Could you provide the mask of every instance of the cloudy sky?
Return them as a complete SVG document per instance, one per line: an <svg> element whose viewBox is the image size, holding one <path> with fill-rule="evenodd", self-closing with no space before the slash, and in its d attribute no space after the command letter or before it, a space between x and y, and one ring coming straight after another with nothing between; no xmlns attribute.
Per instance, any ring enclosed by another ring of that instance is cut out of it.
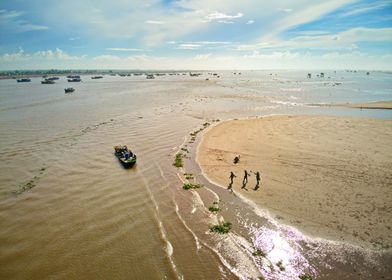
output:
<svg viewBox="0 0 392 280"><path fill-rule="evenodd" d="M318 0L175 0L110 0L68 0L64 1L50 0L1 0L0 5L0 69L98 68L109 69L336 69L343 68L392 70L392 1Z"/></svg>

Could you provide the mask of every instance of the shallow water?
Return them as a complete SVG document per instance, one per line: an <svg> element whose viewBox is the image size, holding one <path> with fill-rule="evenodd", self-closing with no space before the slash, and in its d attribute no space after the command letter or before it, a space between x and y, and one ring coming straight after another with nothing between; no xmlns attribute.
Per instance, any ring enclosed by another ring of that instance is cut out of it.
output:
<svg viewBox="0 0 392 280"><path fill-rule="evenodd" d="M0 80L0 279L39 279L43 278L64 279L229 279L245 277L254 278L263 275L270 279L287 279L304 271L327 278L331 276L320 259L339 250L344 253L343 261L330 259L343 267L331 275L356 275L345 261L354 256L363 256L364 252L354 248L347 249L324 242L315 242L269 218L267 212L251 207L241 199L207 182L194 162L194 153L197 143L188 143L190 132L202 127L203 123L218 119L249 117L258 115L288 113L333 114L392 119L390 110L370 110L310 108L304 104L320 102L365 102L392 99L391 73L375 72L368 76L363 73L331 72L331 79L343 81L341 86L333 86L328 81L317 79L307 80L305 72L282 72L276 73L248 71L236 76L229 72L222 72L219 80L206 73L197 79L186 76L165 76L150 80L140 77L118 77L106 76L101 80L91 80L89 76L83 77L83 83L71 84L77 90L71 94L64 94L64 88L69 86L62 77L55 85L40 85L40 78L33 78L31 83L19 84L14 80ZM182 191L181 170L172 166L174 155L186 143L191 153L185 164L186 171L197 175L197 181L206 184L205 188L195 191ZM138 164L132 169L124 169L113 155L113 145L128 144L138 156ZM265 250L263 242L274 237L281 246L269 259L254 258L251 254L255 247ZM228 237L208 233L208 226L222 219L233 221L233 230ZM264 267L262 262L276 262L274 254L283 260L287 269L284 274ZM371 254L378 267L373 273L377 276L386 275L384 264L390 257ZM222 212L217 215L211 214L206 208L219 199ZM302 246L314 243L321 252L314 256ZM361 272L365 275L372 264L365 255Z"/></svg>

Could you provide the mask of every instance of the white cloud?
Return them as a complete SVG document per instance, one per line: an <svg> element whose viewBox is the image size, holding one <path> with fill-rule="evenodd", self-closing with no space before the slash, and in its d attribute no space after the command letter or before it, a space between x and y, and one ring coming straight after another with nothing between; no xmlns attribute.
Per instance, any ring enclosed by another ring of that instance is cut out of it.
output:
<svg viewBox="0 0 392 280"><path fill-rule="evenodd" d="M135 48L106 48L106 50L113 51L129 52L133 52L148 51L148 50L139 49Z"/></svg>
<svg viewBox="0 0 392 280"><path fill-rule="evenodd" d="M289 8L286 8L282 9L284 8L279 8L278 11L281 11L286 13L290 13L294 10L293 9Z"/></svg>
<svg viewBox="0 0 392 280"><path fill-rule="evenodd" d="M302 36L291 39L287 43L288 47L292 42L293 47L300 48L317 48L321 49L342 48L350 49L357 48L357 43L364 42L392 42L392 28L374 28L376 29L368 28L354 28L349 30L334 34L330 34L313 36Z"/></svg>
<svg viewBox="0 0 392 280"><path fill-rule="evenodd" d="M206 60L210 57L211 57L212 54L210 53L206 54L201 54L197 55L192 59L197 60Z"/></svg>
<svg viewBox="0 0 392 280"><path fill-rule="evenodd" d="M58 48L57 48L53 51L51 50L39 51L30 54L25 52L24 50L20 48L18 52L9 54L7 53L1 56L0 57L0 61L13 61L40 60L62 60L60 61L69 60L81 60L87 57L86 55L80 56L74 56L70 55L62 50Z"/></svg>
<svg viewBox="0 0 392 280"><path fill-rule="evenodd" d="M51 59L66 60L78 60L82 59L86 57L86 55L82 56L72 56L68 54L62 50L58 48L57 47L54 51L50 50L42 51L35 52L32 56L35 58Z"/></svg>
<svg viewBox="0 0 392 280"><path fill-rule="evenodd" d="M166 23L165 21L150 20L146 20L148 21L145 21L145 23L150 24L158 25L162 25Z"/></svg>
<svg viewBox="0 0 392 280"><path fill-rule="evenodd" d="M112 55L99 55L101 56L97 56L93 58L93 60L100 61L119 61L122 59L118 56Z"/></svg>
<svg viewBox="0 0 392 280"><path fill-rule="evenodd" d="M181 44L176 48L178 49L182 49L191 50L198 49L202 46L199 44Z"/></svg>
<svg viewBox="0 0 392 280"><path fill-rule="evenodd" d="M304 53L296 51L253 51L247 54L235 55L227 55L201 54L191 57L170 57L148 56L144 54L132 56L123 57L112 55L102 55L91 58L83 57L79 60L65 60L56 58L56 51L49 52L45 51L29 54L20 49L17 53L0 56L0 69L49 69L53 68L62 69L76 68L83 69L89 68L106 69L207 69L257 69L348 69L346 68L391 70L392 60L392 55L387 55L379 56L357 51L353 52L339 52L337 51L329 52L323 55L314 55L308 52ZM59 51L57 57L62 57L62 53Z"/></svg>
<svg viewBox="0 0 392 280"><path fill-rule="evenodd" d="M384 8L385 7L389 4L387 3L371 3L364 6L362 6L350 9L350 10L339 15L339 17L346 17L360 14L367 13Z"/></svg>
<svg viewBox="0 0 392 280"><path fill-rule="evenodd" d="M228 45L233 43L229 41L201 41L189 42L189 41L186 43L192 43L206 45Z"/></svg>
<svg viewBox="0 0 392 280"><path fill-rule="evenodd" d="M38 25L30 23L24 20L23 20L19 18L25 14L25 12L23 11L10 11L6 10L2 9L4 10L0 10L0 29L4 32L16 33L23 32L42 30L44 30L48 29L48 27L43 25Z"/></svg>
<svg viewBox="0 0 392 280"><path fill-rule="evenodd" d="M276 22L273 27L271 32L262 37L267 38L275 37L281 32L289 28L310 22L316 20L340 7L356 0L330 0L325 2L317 3L313 4L303 8L303 9L298 10L297 8L298 12L291 12L288 16L284 17Z"/></svg>
<svg viewBox="0 0 392 280"><path fill-rule="evenodd" d="M207 22L217 21L221 23L233 23L235 22L231 21L230 20L243 17L243 15L242 13L238 13L235 15L229 15L224 13L218 12L214 12L204 16L204 20Z"/></svg>
<svg viewBox="0 0 392 280"><path fill-rule="evenodd" d="M249 25L254 23L256 21L252 20L248 20L246 24L248 24Z"/></svg>
<svg viewBox="0 0 392 280"><path fill-rule="evenodd" d="M308 36L319 35L330 34L330 32L329 31L315 30L308 30L304 31L299 31L295 32L295 34L302 35L310 35Z"/></svg>

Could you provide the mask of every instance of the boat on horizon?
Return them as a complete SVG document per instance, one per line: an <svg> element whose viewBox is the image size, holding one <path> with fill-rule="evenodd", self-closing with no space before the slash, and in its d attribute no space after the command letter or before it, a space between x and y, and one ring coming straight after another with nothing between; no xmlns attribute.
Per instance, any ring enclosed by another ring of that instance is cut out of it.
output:
<svg viewBox="0 0 392 280"><path fill-rule="evenodd" d="M104 77L102 76L95 76L91 77L91 79L101 79Z"/></svg>
<svg viewBox="0 0 392 280"><path fill-rule="evenodd" d="M154 75L150 74L147 74L146 77L146 79L155 79Z"/></svg>
<svg viewBox="0 0 392 280"><path fill-rule="evenodd" d="M128 147L124 145L125 146L117 145L119 146L114 146L114 153L115 155L119 160L125 168L130 168L135 164L137 160L137 156L132 151L128 149Z"/></svg>
<svg viewBox="0 0 392 280"><path fill-rule="evenodd" d="M71 78L73 79L68 79L68 82L81 82L81 79L79 78Z"/></svg>
<svg viewBox="0 0 392 280"><path fill-rule="evenodd" d="M66 88L64 89L65 93L71 93L75 91L75 89L71 87L70 88Z"/></svg>
<svg viewBox="0 0 392 280"><path fill-rule="evenodd" d="M56 83L52 80L46 79L42 81L41 80L41 84L54 84Z"/></svg>
<svg viewBox="0 0 392 280"><path fill-rule="evenodd" d="M31 82L31 79L29 78L24 78L20 79L17 79L18 84L19 83L24 82Z"/></svg>

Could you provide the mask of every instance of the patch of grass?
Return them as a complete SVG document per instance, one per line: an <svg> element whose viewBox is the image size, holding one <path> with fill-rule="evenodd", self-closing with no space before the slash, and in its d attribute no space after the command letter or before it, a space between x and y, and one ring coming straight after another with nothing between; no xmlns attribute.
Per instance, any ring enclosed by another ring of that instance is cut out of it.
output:
<svg viewBox="0 0 392 280"><path fill-rule="evenodd" d="M277 263L276 264L280 270L281 271L285 271L285 267L283 265L282 260L281 260Z"/></svg>
<svg viewBox="0 0 392 280"><path fill-rule="evenodd" d="M226 234L230 231L231 227L232 224L229 222L225 222L225 223L217 225L213 225L209 227L210 232L213 232L221 234Z"/></svg>
<svg viewBox="0 0 392 280"><path fill-rule="evenodd" d="M266 257L267 255L266 253L259 249L255 250L252 254L253 256L257 256Z"/></svg>
<svg viewBox="0 0 392 280"><path fill-rule="evenodd" d="M304 280L313 280L312 276L311 276L307 274L303 274L299 276L299 279Z"/></svg>
<svg viewBox="0 0 392 280"><path fill-rule="evenodd" d="M184 173L185 179L189 180L194 179L194 177L192 173Z"/></svg>
<svg viewBox="0 0 392 280"><path fill-rule="evenodd" d="M200 184L196 184L186 183L188 184L184 184L183 187L184 190L195 189L197 189L202 187L204 186Z"/></svg>
<svg viewBox="0 0 392 280"><path fill-rule="evenodd" d="M47 168L43 167L39 170L41 171L45 171L46 169Z"/></svg>
<svg viewBox="0 0 392 280"><path fill-rule="evenodd" d="M187 148L183 147L182 149L181 147L181 150L187 153L189 153L189 150Z"/></svg>
<svg viewBox="0 0 392 280"><path fill-rule="evenodd" d="M175 167L180 168L178 167L183 167L183 164L182 159L184 155L181 153L177 153L175 157L175 162L173 164Z"/></svg>
<svg viewBox="0 0 392 280"><path fill-rule="evenodd" d="M214 205L219 203L220 202L214 201L213 203Z"/></svg>
<svg viewBox="0 0 392 280"><path fill-rule="evenodd" d="M215 213L221 210L217 207L211 206L208 208L209 211Z"/></svg>

